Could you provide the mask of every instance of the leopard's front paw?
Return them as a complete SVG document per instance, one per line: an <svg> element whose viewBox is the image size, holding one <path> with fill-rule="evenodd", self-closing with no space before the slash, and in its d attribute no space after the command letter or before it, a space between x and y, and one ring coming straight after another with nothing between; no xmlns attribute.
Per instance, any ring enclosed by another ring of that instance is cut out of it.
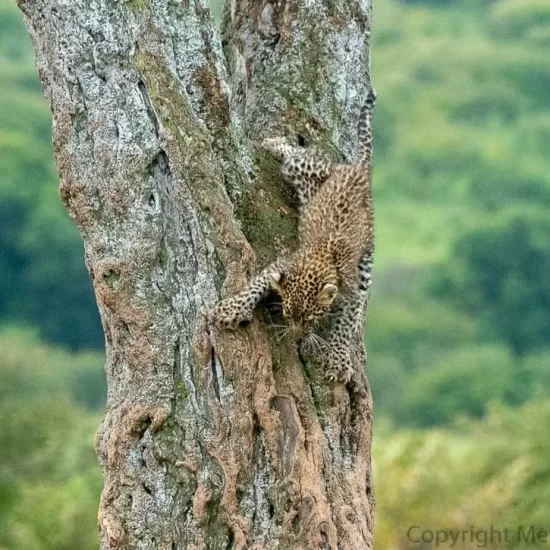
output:
<svg viewBox="0 0 550 550"><path fill-rule="evenodd" d="M220 301L211 312L211 318L218 328L229 330L236 330L239 326L247 324L251 322L253 317L253 309L249 307L238 297L233 297Z"/></svg>
<svg viewBox="0 0 550 550"><path fill-rule="evenodd" d="M286 155L287 156L292 153L292 148L284 137L277 137L273 138L267 138L262 141L260 145L263 149L270 153L273 157L280 161L282 161Z"/></svg>
<svg viewBox="0 0 550 550"><path fill-rule="evenodd" d="M339 346L328 346L323 361L323 365L325 369L325 376L328 381L344 384L347 384L350 380L353 374L353 362L349 349Z"/></svg>

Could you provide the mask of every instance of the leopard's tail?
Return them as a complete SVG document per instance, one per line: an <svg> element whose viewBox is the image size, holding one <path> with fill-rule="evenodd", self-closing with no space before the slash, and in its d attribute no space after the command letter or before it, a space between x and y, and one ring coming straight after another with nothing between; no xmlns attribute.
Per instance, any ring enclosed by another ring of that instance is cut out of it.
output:
<svg viewBox="0 0 550 550"><path fill-rule="evenodd" d="M370 175L372 168L372 152L373 148L372 123L373 112L376 99L376 93L374 88L370 87L367 93L367 95L360 114L358 128L358 148L357 163L366 166L369 174Z"/></svg>

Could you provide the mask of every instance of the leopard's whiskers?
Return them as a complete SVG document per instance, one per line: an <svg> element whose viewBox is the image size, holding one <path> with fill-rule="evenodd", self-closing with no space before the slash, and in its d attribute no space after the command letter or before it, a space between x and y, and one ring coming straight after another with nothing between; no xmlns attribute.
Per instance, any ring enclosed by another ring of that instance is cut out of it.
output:
<svg viewBox="0 0 550 550"><path fill-rule="evenodd" d="M318 335L319 334L312 333L312 337L314 341L315 341L317 345L319 350L320 350L327 345L328 345L325 339Z"/></svg>
<svg viewBox="0 0 550 550"><path fill-rule="evenodd" d="M303 343L306 351L315 351L316 349L316 343L314 339L312 338L312 334L309 334L304 338Z"/></svg>
<svg viewBox="0 0 550 550"><path fill-rule="evenodd" d="M274 332L275 338L279 343L289 338L290 332L290 328L286 325L281 325L273 324L269 326L274 329Z"/></svg>
<svg viewBox="0 0 550 550"><path fill-rule="evenodd" d="M323 348L326 344L325 340L317 334L311 332L305 339L304 341L306 344L312 351L321 352Z"/></svg>

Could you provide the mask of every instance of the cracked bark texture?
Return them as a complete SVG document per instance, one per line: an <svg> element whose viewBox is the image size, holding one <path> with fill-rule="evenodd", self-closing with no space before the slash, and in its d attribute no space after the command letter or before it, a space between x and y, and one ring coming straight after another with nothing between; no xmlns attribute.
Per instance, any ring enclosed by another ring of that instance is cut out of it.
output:
<svg viewBox="0 0 550 550"><path fill-rule="evenodd" d="M52 108L55 155L61 178L60 195L84 239L86 263L92 279L105 333L108 389L107 411L95 441L105 480L99 511L100 548L149 549L293 548L372 549L373 513L370 460L372 405L366 379L362 343L356 341L358 391L326 383L315 364L303 364L291 344L275 342L269 330L269 316L262 312L249 327L230 334L210 327L206 313L221 296L238 290L252 272L294 244L297 217L288 187L280 180L275 163L254 145L264 137L282 134L322 147L335 158L350 158L354 150L357 115L369 81L370 2L366 0L232 0L225 5L221 34L215 31L208 8L199 0L18 0L36 49L38 70Z"/></svg>

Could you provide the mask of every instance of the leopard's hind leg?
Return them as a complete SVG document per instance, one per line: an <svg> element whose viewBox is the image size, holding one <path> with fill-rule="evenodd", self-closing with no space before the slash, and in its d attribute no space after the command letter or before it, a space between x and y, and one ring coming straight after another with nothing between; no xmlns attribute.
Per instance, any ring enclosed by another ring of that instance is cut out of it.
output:
<svg viewBox="0 0 550 550"><path fill-rule="evenodd" d="M296 190L300 206L303 209L328 177L331 172L332 166L331 162L326 159L321 155L302 147L294 147L288 144L285 138L278 137L265 139L260 145L275 157L281 164L281 172L284 178L292 184Z"/></svg>

